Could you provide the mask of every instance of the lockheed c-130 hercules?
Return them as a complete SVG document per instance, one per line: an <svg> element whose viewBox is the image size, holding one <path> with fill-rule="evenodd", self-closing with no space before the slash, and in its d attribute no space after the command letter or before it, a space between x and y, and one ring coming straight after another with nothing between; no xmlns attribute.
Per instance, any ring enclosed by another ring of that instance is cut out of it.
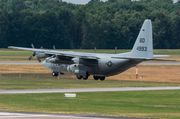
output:
<svg viewBox="0 0 180 119"><path fill-rule="evenodd" d="M38 59L45 58L47 59L43 62L43 66L49 70L53 71L52 74L54 76L58 76L58 74L63 74L66 72L74 73L78 79L82 79L82 77L85 81L91 75L93 75L94 79L97 80L99 79L103 81L105 78L111 76L116 75L123 72L128 69L135 66L140 63L144 61L155 60L163 60L161 59L153 59L156 57L170 57L167 55L153 55L153 50L152 29L152 25L151 20L147 19L146 19L143 24L134 45L132 50L130 52L118 54L111 54L89 53L76 52L68 51L63 51L49 50L41 49L29 48L19 47L9 46L8 48L24 50L30 51L34 51L34 56L35 54Z"/></svg>

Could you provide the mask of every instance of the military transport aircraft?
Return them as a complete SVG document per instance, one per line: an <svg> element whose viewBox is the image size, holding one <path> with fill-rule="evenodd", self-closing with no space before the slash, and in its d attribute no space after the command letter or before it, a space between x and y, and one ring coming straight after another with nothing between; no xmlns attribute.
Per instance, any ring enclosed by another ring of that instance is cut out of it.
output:
<svg viewBox="0 0 180 119"><path fill-rule="evenodd" d="M41 49L29 48L19 47L9 46L8 48L24 50L32 51L36 52L34 54L38 59L42 58L46 58L47 59L43 62L43 66L49 70L53 71L51 75L56 76L59 74L64 74L64 72L67 72L74 73L78 79L82 79L82 77L85 81L91 75L93 75L94 79L97 80L99 79L103 81L106 77L116 75L123 72L128 69L135 66L140 63L144 61L153 60L163 60L161 59L153 59L156 57L168 57L168 55L153 55L153 51L152 30L152 25L151 20L147 19L146 19L143 24L133 47L132 51L130 52L118 54L111 54L89 53L76 52L68 51L63 51L49 50Z"/></svg>

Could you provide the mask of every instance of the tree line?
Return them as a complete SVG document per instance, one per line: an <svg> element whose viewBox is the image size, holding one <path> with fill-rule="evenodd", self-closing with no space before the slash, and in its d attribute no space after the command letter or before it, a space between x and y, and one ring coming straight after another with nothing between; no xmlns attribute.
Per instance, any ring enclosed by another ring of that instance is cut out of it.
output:
<svg viewBox="0 0 180 119"><path fill-rule="evenodd" d="M103 2L98 0L91 0L88 4L84 5L76 5L69 3L63 2L59 2L59 0L34 0L30 1L26 0L0 0L0 48L6 48L11 45L16 46L30 47L30 43L34 43L35 47L38 48L43 45L46 48L50 48L54 45L59 49L77 49L82 48L87 49L96 47L100 49L111 49L116 46L120 49L131 49L136 39L144 20L148 18L152 20L153 30L153 42L154 48L159 49L176 49L180 48L180 2L174 3L170 0L144 0L131 2L131 0L108 0L107 2Z"/></svg>

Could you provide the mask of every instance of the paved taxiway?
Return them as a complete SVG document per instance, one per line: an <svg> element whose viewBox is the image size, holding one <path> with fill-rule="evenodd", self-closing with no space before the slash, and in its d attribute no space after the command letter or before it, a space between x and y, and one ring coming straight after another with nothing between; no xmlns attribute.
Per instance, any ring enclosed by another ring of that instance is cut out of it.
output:
<svg viewBox="0 0 180 119"><path fill-rule="evenodd" d="M73 114L75 115L71 114L73 115L67 114L48 114L38 113L34 113L18 112L0 112L0 119L143 119L141 118L134 118L118 117L114 117L102 116L103 115L96 116L99 114Z"/></svg>
<svg viewBox="0 0 180 119"><path fill-rule="evenodd" d="M91 92L106 91L135 91L150 90L180 90L180 86L175 86L177 87L125 87L109 88L85 88L69 89L35 89L19 90L0 90L0 94L17 94L32 93L60 93L75 92Z"/></svg>
<svg viewBox="0 0 180 119"><path fill-rule="evenodd" d="M0 65L42 65L42 63L36 62L0 62ZM180 62L143 62L138 65L180 65Z"/></svg>

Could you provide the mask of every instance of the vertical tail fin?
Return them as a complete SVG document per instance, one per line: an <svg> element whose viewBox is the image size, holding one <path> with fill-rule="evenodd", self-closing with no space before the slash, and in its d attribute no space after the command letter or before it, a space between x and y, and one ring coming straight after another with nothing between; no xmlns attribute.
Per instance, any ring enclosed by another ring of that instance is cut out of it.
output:
<svg viewBox="0 0 180 119"><path fill-rule="evenodd" d="M152 25L151 20L147 19L146 19L143 24L143 26L142 26L138 36L132 50L130 54L133 57L137 57L141 58L152 59L153 57L153 48L152 33Z"/></svg>

